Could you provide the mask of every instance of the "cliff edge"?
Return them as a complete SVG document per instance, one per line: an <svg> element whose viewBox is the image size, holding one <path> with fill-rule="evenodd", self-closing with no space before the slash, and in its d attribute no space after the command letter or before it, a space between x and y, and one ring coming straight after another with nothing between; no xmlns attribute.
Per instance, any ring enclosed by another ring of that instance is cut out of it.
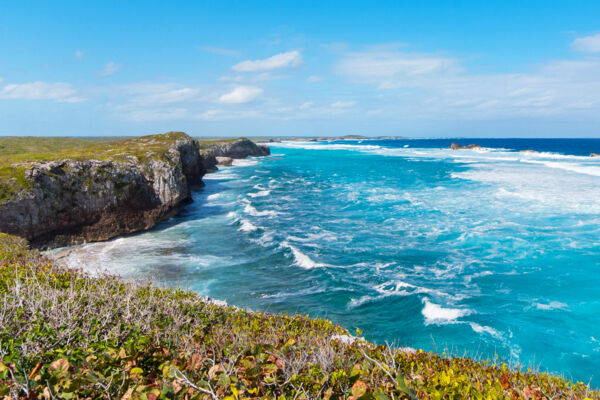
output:
<svg viewBox="0 0 600 400"><path fill-rule="evenodd" d="M252 142L244 139L221 145L214 143L201 152L200 142L181 132L171 132L164 134L97 144L87 147L55 154L55 160L29 161L12 164L3 168L9 168L10 174L0 179L0 231L26 238L36 247L48 248L87 242L107 240L113 237L150 228L163 219L180 211L182 207L191 202L191 188L202 184L202 178L205 173L216 169L216 159L210 150L215 147L214 154L236 158L268 154L268 150L261 149Z"/></svg>

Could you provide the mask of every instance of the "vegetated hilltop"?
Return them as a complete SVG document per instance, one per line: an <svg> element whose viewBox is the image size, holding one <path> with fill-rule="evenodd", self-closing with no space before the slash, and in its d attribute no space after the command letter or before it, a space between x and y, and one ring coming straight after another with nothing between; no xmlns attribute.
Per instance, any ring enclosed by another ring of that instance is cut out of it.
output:
<svg viewBox="0 0 600 400"><path fill-rule="evenodd" d="M599 399L600 395L581 383L573 384L559 377L516 370L486 362L477 362L467 358L447 358L431 353L376 345L350 336L346 330L326 320L253 312L218 304L190 292L180 290L157 288L145 283L129 283L110 275L95 277L54 265L26 247L26 241L0 233L0 396L7 398L84 399L370 399Z"/></svg>
<svg viewBox="0 0 600 400"><path fill-rule="evenodd" d="M111 141L64 138L1 138L0 145L3 151L0 155L0 231L24 237L36 246L52 247L91 241L104 240L123 234L151 228L159 221L175 213L191 200L190 188L202 184L201 178L207 171L216 169L216 154L239 158L269 154L268 147L258 146L247 139L234 139L202 143L181 132L170 132L165 134Z"/></svg>

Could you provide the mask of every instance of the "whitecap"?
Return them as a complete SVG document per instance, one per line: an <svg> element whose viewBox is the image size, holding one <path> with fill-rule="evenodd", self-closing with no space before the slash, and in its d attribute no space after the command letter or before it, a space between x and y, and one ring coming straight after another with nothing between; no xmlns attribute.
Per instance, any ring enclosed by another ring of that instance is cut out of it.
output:
<svg viewBox="0 0 600 400"><path fill-rule="evenodd" d="M488 326L483 326L474 322L469 322L469 324L473 330L474 331L478 333L486 333L496 338L500 338L502 337L501 333L500 333L494 329Z"/></svg>
<svg viewBox="0 0 600 400"><path fill-rule="evenodd" d="M255 216L264 216L275 217L281 213L278 212L273 210L269 210L259 211L254 207L250 204L246 204L244 208L244 212L250 215Z"/></svg>
<svg viewBox="0 0 600 400"><path fill-rule="evenodd" d="M380 294L374 296L370 295L366 295L356 299L351 299L347 307L351 309L366 303L376 302L391 296L400 296L400 297L418 294L430 294L445 297L454 300L460 300L464 298L464 296L454 296L441 291L418 286L399 280L390 281L377 285L372 288ZM390 264L383 264L384 268Z"/></svg>
<svg viewBox="0 0 600 400"><path fill-rule="evenodd" d="M295 264L305 269L311 269L321 267L326 267L326 264L318 263L313 260L306 254L302 252L296 247L289 244L286 240L280 245L291 250L293 255Z"/></svg>
<svg viewBox="0 0 600 400"><path fill-rule="evenodd" d="M239 230L241 231L248 232L252 232L258 230L258 227L253 224L249 221L245 219L241 218L243 219L240 219L240 225Z"/></svg>
<svg viewBox="0 0 600 400"><path fill-rule="evenodd" d="M270 190L262 190L258 192L255 192L247 193L247 195L254 198L259 197L264 197L269 195L270 194Z"/></svg>
<svg viewBox="0 0 600 400"><path fill-rule="evenodd" d="M556 301L551 301L551 302L547 304L541 303L533 303L533 307L534 306L539 310L554 310L563 309L563 310L568 308L568 305L564 303Z"/></svg>
<svg viewBox="0 0 600 400"><path fill-rule="evenodd" d="M232 165L237 167L250 166L258 164L258 161L254 159L250 158L246 158L248 159L234 159L232 163Z"/></svg>
<svg viewBox="0 0 600 400"><path fill-rule="evenodd" d="M527 162L531 163L542 164L548 168L561 169L566 171L595 176L600 176L600 166L586 166L582 164L574 163L563 162L551 161L544 161L530 160Z"/></svg>
<svg viewBox="0 0 600 400"><path fill-rule="evenodd" d="M424 306L422 310L422 313L425 318L425 325L434 324L445 324L452 323L459 318L471 314L471 310L467 309L451 308L446 308L431 302L429 299L425 298L423 300Z"/></svg>

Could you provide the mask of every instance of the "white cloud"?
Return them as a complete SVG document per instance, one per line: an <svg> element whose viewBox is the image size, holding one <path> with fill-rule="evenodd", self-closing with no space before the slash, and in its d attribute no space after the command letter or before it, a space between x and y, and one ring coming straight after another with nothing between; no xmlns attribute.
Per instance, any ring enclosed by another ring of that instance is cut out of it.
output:
<svg viewBox="0 0 600 400"><path fill-rule="evenodd" d="M434 55L418 54L410 54L399 52L373 51L375 52L350 53L340 61L334 70L339 73L360 82L377 83L380 88L396 88L404 86L411 86L416 79L426 79L430 76L437 76L447 74L455 74L461 70L454 59L438 57Z"/></svg>
<svg viewBox="0 0 600 400"><path fill-rule="evenodd" d="M239 56L240 53L238 51L230 49L208 46L199 46L198 49L199 50L210 53L218 55L229 56L233 57L234 56Z"/></svg>
<svg viewBox="0 0 600 400"><path fill-rule="evenodd" d="M133 104L145 106L150 105L170 104L190 101L194 101L202 99L201 94L201 89L193 87L183 87L173 84L149 83L138 83L136 84L126 85L117 90L128 96L132 96L129 102Z"/></svg>
<svg viewBox="0 0 600 400"><path fill-rule="evenodd" d="M237 64L232 67L233 70L243 72L247 72L264 71L287 67L294 67L300 65L302 58L299 51L289 51L291 52L281 53L262 60L247 60Z"/></svg>
<svg viewBox="0 0 600 400"><path fill-rule="evenodd" d="M589 36L578 38L571 43L571 47L576 50L583 52L592 53L600 53L600 33Z"/></svg>
<svg viewBox="0 0 600 400"><path fill-rule="evenodd" d="M223 114L223 111L218 109L210 109L202 113L197 116L198 119L209 120L215 120L219 118L219 116Z"/></svg>
<svg viewBox="0 0 600 400"><path fill-rule="evenodd" d="M80 50L77 50L76 52L75 50L74 57L79 60L83 58L85 54L84 51Z"/></svg>
<svg viewBox="0 0 600 400"><path fill-rule="evenodd" d="M335 71L345 76L352 82L375 85L383 99L379 101L378 112L398 117L411 118L483 119L542 116L553 117L564 115L600 115L600 59L589 59L573 61L558 61L547 63L531 73L493 74L469 73L457 60L432 54L413 54L396 51L366 51L359 53L349 53L335 66Z"/></svg>
<svg viewBox="0 0 600 400"><path fill-rule="evenodd" d="M348 108L352 107L356 105L356 101L336 101L331 104L331 107L336 108Z"/></svg>
<svg viewBox="0 0 600 400"><path fill-rule="evenodd" d="M105 77L113 75L120 70L122 66L121 65L114 62L109 62L100 70L97 73L98 76Z"/></svg>
<svg viewBox="0 0 600 400"><path fill-rule="evenodd" d="M77 92L70 84L61 82L48 82L38 81L34 82L21 84L8 84L0 89L0 98L7 99L49 100L60 102L67 102L72 103L86 100L77 96Z"/></svg>
<svg viewBox="0 0 600 400"><path fill-rule="evenodd" d="M261 88L253 86L238 86L230 92L225 94L219 97L219 102L226 104L237 104L246 103L251 101L255 99L263 93L263 91Z"/></svg>
<svg viewBox="0 0 600 400"><path fill-rule="evenodd" d="M315 75L313 75L307 78L307 82L312 83L320 82L324 79L320 77Z"/></svg>
<svg viewBox="0 0 600 400"><path fill-rule="evenodd" d="M310 101L302 103L299 107L300 110L304 110L312 108L314 106L314 102Z"/></svg>

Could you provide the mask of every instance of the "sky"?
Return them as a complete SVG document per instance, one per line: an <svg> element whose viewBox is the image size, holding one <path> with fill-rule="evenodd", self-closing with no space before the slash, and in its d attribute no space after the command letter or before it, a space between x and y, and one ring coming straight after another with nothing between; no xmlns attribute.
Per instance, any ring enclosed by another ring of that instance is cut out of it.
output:
<svg viewBox="0 0 600 400"><path fill-rule="evenodd" d="M0 1L0 135L71 136L132 136L178 130L194 136L327 136L353 134L369 136L451 137L600 137L600 1L290 1Z"/></svg>

